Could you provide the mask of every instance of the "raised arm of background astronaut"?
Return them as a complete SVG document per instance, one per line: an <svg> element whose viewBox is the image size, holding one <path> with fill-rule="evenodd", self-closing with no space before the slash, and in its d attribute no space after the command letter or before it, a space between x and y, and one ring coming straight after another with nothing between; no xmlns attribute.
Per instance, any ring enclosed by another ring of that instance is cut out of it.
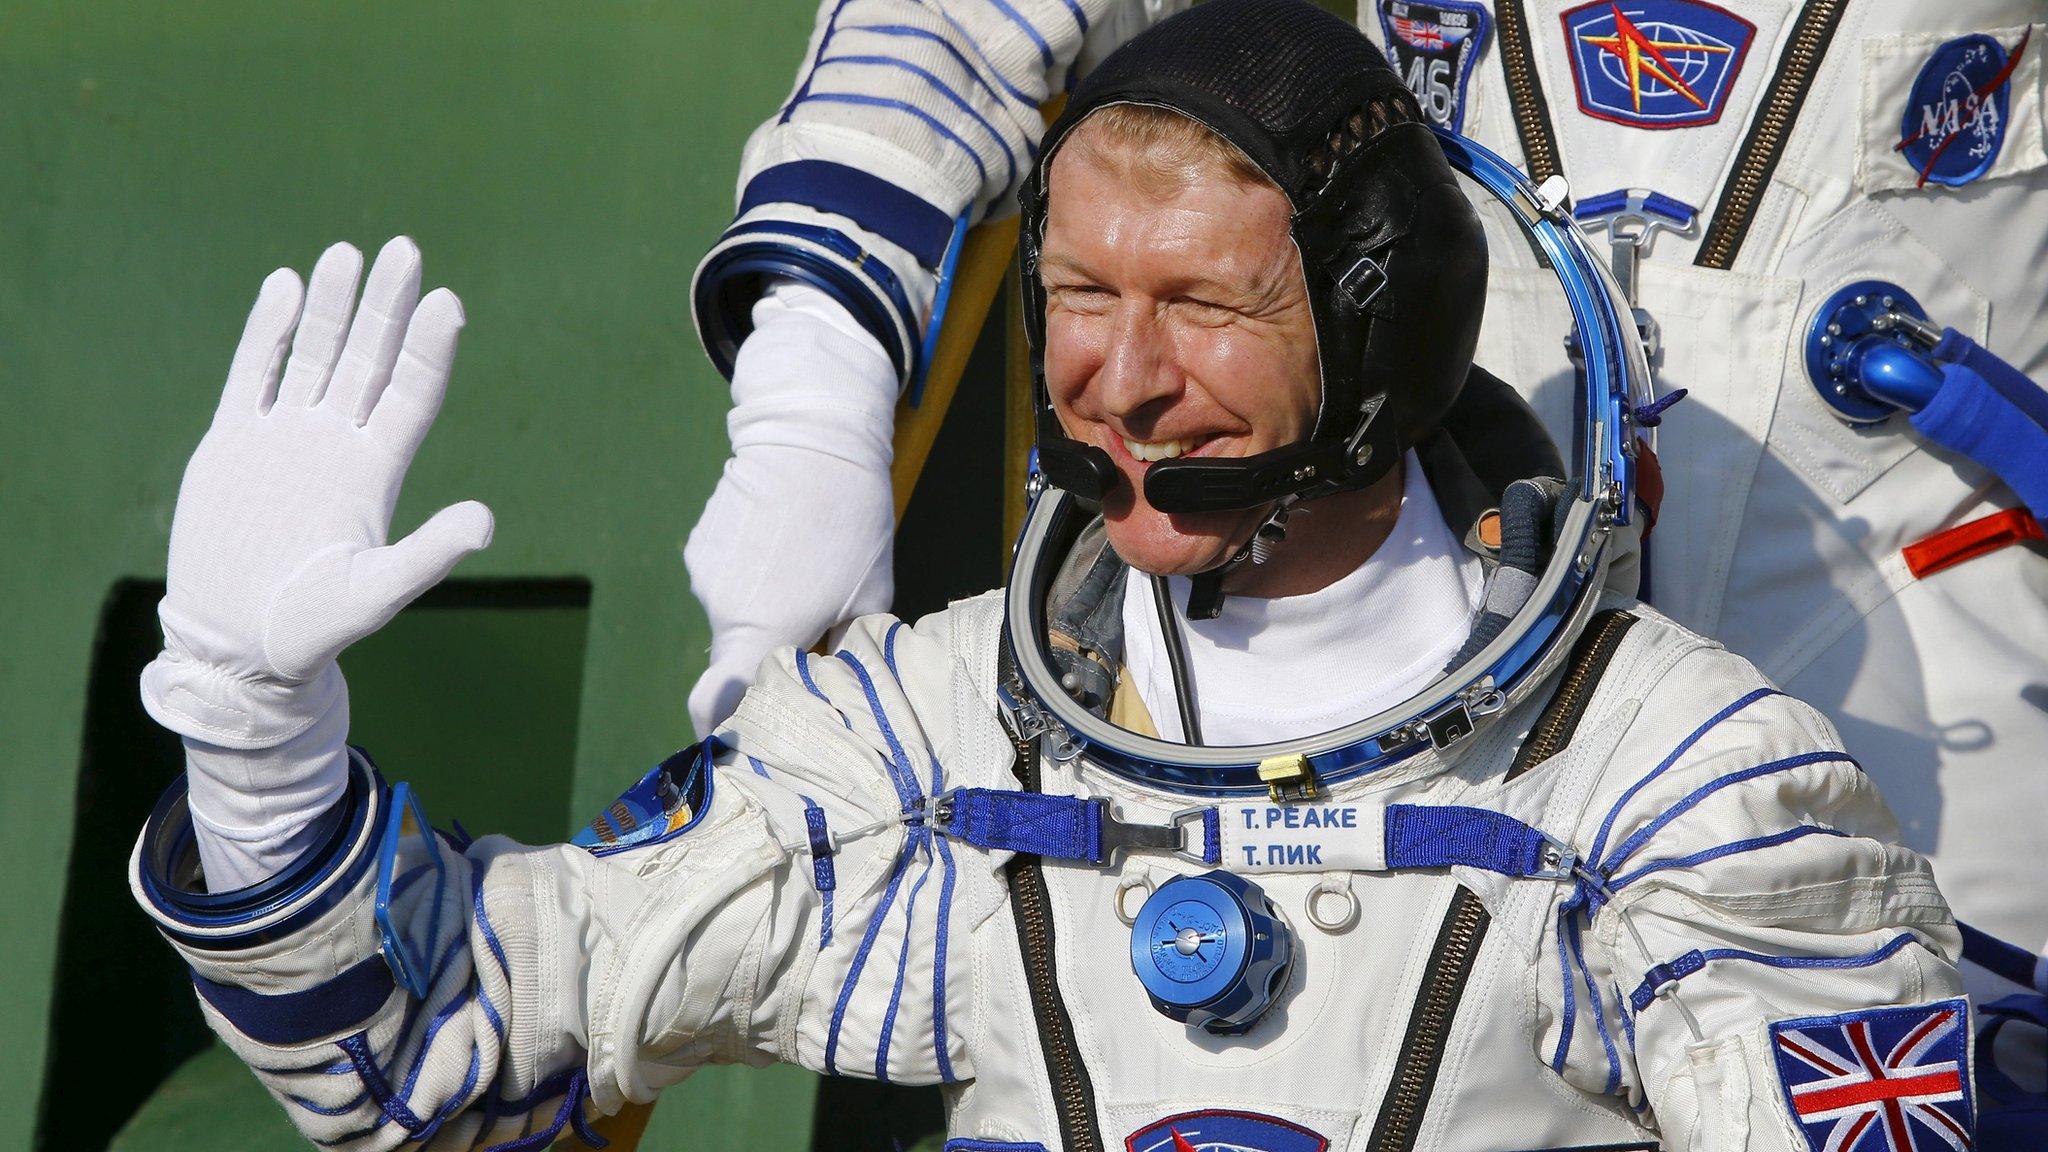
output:
<svg viewBox="0 0 2048 1152"><path fill-rule="evenodd" d="M1039 109L1070 77L1150 23L1186 6L1183 0L833 0L823 4L790 100L751 136L740 167L737 218L700 265L692 288L697 328L713 361L733 382L732 457L685 550L685 563L714 633L710 666L690 695L690 715L701 735L730 713L760 659L776 646L813 644L830 628L891 602L894 511L888 473L898 386L918 379L941 274L966 227L1012 211L1011 192L1032 161L1044 124Z"/></svg>
<svg viewBox="0 0 2048 1152"><path fill-rule="evenodd" d="M306 1135L330 1148L546 1146L595 1099L604 1112L650 1095L702 1063L786 1060L821 1069L925 1083L971 1076L962 1044L976 1016L967 981L947 979L945 956L968 957L965 935L1001 898L995 874L919 848L902 816L939 787L936 752L921 745L893 661L933 672L938 700L952 700L944 635L857 633L842 656L797 673L793 649L771 673L764 709L842 701L829 726L812 723L794 761L824 769L783 768L770 720L759 742L774 770L749 757L692 749L658 767L627 798L653 801L639 825L612 817L589 847L528 848L494 837L464 847L387 819L396 800L375 769L344 749L345 689L334 657L488 541L490 518L479 504L456 504L395 545L383 543L400 482L439 405L462 316L454 296L441 289L417 306L418 252L402 239L387 248L344 348L359 256L340 246L323 259L304 298L288 270L265 282L213 424L186 473L173 533L164 652L143 681L152 715L191 740L187 781L174 785L143 833L130 878L138 899L190 965L207 1020L262 1079ZM222 835L220 803L264 822L253 886L225 879L250 854ZM279 368L294 326L300 333L281 386ZM196 838L203 872L184 858ZM899 717L884 741L882 708Z"/></svg>

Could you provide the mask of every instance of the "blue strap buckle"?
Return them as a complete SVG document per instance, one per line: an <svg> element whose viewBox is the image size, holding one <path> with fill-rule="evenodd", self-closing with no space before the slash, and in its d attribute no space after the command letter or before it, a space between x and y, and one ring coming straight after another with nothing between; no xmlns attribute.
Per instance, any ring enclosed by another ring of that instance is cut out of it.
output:
<svg viewBox="0 0 2048 1152"><path fill-rule="evenodd" d="M1580 863L1578 854L1572 846L1540 830L1536 829L1541 841L1535 868L1526 874L1531 878L1558 880L1574 879L1578 874Z"/></svg>
<svg viewBox="0 0 2048 1152"><path fill-rule="evenodd" d="M1204 847L1202 835L1190 828L1206 824L1207 807L1189 807L1174 812L1163 826L1122 821L1110 812L1106 802L1095 801L1103 806L1101 839L1104 857L1099 863L1115 864L1124 853L1132 851L1169 852L1197 864L1213 863Z"/></svg>
<svg viewBox="0 0 2048 1152"><path fill-rule="evenodd" d="M929 798L920 815L933 831L980 848L1028 853L1047 858L1083 861L1099 866L1112 865L1130 851L1169 852L1196 863L1212 862L1208 835L1213 809L1193 806L1174 813L1164 825L1120 820L1105 799L982 788L959 788ZM1191 825L1200 825L1204 833L1190 833Z"/></svg>
<svg viewBox="0 0 2048 1152"><path fill-rule="evenodd" d="M388 817L380 841L374 911L384 957L399 985L423 1001L428 997L434 977L433 951L440 936L446 888L446 866L438 840L408 782L398 782L391 790ZM423 929L424 948L414 943Z"/></svg>

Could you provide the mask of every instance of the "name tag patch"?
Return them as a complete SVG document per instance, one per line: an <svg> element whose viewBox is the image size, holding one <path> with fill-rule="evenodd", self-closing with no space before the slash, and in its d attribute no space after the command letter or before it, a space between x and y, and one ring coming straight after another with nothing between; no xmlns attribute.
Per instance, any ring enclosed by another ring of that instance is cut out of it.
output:
<svg viewBox="0 0 2048 1152"><path fill-rule="evenodd" d="M1720 120L1757 28L1748 20L1702 0L1638 0L1634 3L1597 0L1563 12L1561 17L1580 111L1593 118L1643 129L1676 129L1712 124Z"/></svg>
<svg viewBox="0 0 2048 1152"><path fill-rule="evenodd" d="M1385 870L1385 808L1376 805L1260 804L1232 804L1220 808L1218 828L1222 840L1221 865L1229 869L1261 871Z"/></svg>
<svg viewBox="0 0 2048 1152"><path fill-rule="evenodd" d="M1877 38L1864 42L1861 145L1858 156L1859 182L1865 191L1957 187L2038 167L2044 162L2040 54L2048 45L2032 43L2032 26L1983 31L1960 36L1926 35Z"/></svg>
<svg viewBox="0 0 2048 1152"><path fill-rule="evenodd" d="M1473 68L1490 30L1490 18L1481 4L1447 0L1380 0L1378 10L1390 61L1415 96L1424 115L1435 125L1453 132L1464 132L1466 94Z"/></svg>

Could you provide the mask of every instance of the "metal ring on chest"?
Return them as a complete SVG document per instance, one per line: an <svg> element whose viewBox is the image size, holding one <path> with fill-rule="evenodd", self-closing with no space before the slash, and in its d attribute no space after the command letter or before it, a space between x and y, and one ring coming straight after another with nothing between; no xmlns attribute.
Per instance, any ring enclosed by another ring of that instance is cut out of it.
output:
<svg viewBox="0 0 2048 1152"><path fill-rule="evenodd" d="M1307 894L1304 904L1304 916L1312 925L1325 932L1333 934L1343 932L1356 924L1360 914L1359 903L1348 882L1342 879L1331 877L1318 882ZM1342 900L1343 915L1333 918L1329 917L1319 910L1324 897L1334 897Z"/></svg>
<svg viewBox="0 0 2048 1152"><path fill-rule="evenodd" d="M1127 898L1130 893L1142 891L1148 900L1155 887L1150 876L1142 872L1138 875L1126 877L1118 884L1113 895L1113 908L1119 920L1127 927L1134 926L1138 912L1128 910ZM1144 901L1140 900L1141 910Z"/></svg>

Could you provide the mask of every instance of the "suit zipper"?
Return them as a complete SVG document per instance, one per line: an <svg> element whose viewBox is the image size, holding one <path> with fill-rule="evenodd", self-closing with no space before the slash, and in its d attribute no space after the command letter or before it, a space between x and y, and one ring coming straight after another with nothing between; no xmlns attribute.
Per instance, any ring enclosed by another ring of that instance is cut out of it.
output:
<svg viewBox="0 0 2048 1152"><path fill-rule="evenodd" d="M1525 166L1532 179L1539 183L1560 171L1558 152L1548 115L1547 104L1538 81L1526 17L1520 0L1500 0L1495 6L1502 65L1512 112L1525 157Z"/></svg>
<svg viewBox="0 0 2048 1152"><path fill-rule="evenodd" d="M1729 269L1747 232L1763 192L1781 156L1797 114L1846 7L1848 0L1807 0L1801 12L1744 143L1694 262L1700 268Z"/></svg>
<svg viewBox="0 0 2048 1152"><path fill-rule="evenodd" d="M1375 1121L1366 1152L1410 1152L1415 1147L1455 1016L1490 919L1478 896L1459 886L1443 922L1418 993L1392 1079Z"/></svg>
<svg viewBox="0 0 2048 1152"><path fill-rule="evenodd" d="M1512 779L1540 764L1564 748L1575 733L1591 693L1601 679L1621 641L1637 617L1619 610L1608 610L1597 615L1594 622L1569 659L1563 681L1538 718L1531 733L1515 757L1506 778Z"/></svg>
<svg viewBox="0 0 2048 1152"><path fill-rule="evenodd" d="M1049 897L1039 856L1020 854L1013 856L1006 868L1032 1008L1047 1067L1063 1148L1073 1152L1102 1152L1103 1147L1095 1116L1092 1085L1075 1040L1071 1020L1059 992L1054 961L1054 939ZM1040 791L1040 773L1036 739L1013 738L1017 756L1017 771L1025 792Z"/></svg>
<svg viewBox="0 0 2048 1152"><path fill-rule="evenodd" d="M1367 1147L1367 1152L1410 1152L1416 1144L1454 1018L1491 918L1477 896L1461 886L1454 896L1441 927L1411 1013L1405 1039ZM1591 695L1637 617L1613 608L1596 615L1570 655L1562 683L1544 709L1506 776L1510 779L1534 767L1570 743Z"/></svg>

